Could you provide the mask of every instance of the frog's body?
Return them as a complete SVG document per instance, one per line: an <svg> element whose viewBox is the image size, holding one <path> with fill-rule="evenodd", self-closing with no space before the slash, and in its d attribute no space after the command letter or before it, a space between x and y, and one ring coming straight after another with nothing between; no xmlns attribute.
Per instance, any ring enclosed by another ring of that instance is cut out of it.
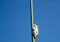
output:
<svg viewBox="0 0 60 42"><path fill-rule="evenodd" d="M34 38L36 38L38 34L38 27L35 23L33 26L33 34Z"/></svg>

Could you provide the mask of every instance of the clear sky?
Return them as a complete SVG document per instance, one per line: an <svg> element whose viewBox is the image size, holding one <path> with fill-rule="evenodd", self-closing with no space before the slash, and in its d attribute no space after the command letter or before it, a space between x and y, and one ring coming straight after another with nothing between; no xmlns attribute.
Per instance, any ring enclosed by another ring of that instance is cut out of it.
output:
<svg viewBox="0 0 60 42"><path fill-rule="evenodd" d="M30 0L0 0L0 42L31 42L31 32L30 17ZM36 40L36 42L60 42L60 0L34 0L34 18L35 22L39 27L39 34Z"/></svg>

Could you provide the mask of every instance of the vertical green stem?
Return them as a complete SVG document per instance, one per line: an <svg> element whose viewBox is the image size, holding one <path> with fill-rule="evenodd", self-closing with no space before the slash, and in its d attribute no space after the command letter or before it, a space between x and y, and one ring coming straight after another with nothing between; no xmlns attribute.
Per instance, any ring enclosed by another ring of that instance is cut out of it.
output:
<svg viewBox="0 0 60 42"><path fill-rule="evenodd" d="M34 23L33 11L33 0L30 0L30 10L31 22L31 30ZM32 33L32 42L35 42L35 39Z"/></svg>

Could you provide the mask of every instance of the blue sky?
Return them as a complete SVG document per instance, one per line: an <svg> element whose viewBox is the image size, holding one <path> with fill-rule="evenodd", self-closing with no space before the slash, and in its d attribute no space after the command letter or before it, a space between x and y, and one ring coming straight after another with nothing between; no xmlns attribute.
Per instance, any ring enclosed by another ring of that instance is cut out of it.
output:
<svg viewBox="0 0 60 42"><path fill-rule="evenodd" d="M0 0L0 42L31 42L31 32L30 17L30 0ZM35 22L39 27L39 34L36 40L36 42L60 42L60 0L34 0L34 18Z"/></svg>

